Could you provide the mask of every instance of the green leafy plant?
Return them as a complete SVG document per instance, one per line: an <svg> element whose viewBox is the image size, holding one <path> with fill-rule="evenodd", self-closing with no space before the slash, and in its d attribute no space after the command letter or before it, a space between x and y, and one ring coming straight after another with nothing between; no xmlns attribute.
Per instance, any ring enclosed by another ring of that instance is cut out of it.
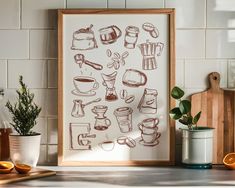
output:
<svg viewBox="0 0 235 188"><path fill-rule="evenodd" d="M34 97L34 94L29 92L29 90L23 81L23 77L21 76L20 75L19 81L21 88L17 89L16 91L18 95L16 103L12 105L9 100L6 104L6 106L11 114L12 114L12 119L13 123L10 123L19 134L20 135L25 136L30 135L34 135L38 134L36 133L31 130L36 124L36 120L39 115L41 111L41 107L40 109L33 101Z"/></svg>
<svg viewBox="0 0 235 188"><path fill-rule="evenodd" d="M171 93L171 97L179 101L179 103L178 107L176 107L170 110L169 114L172 119L177 120L184 125L188 126L189 129L197 128L197 123L199 120L201 115L201 111L199 112L193 117L191 113L191 101L184 99L181 98L185 95L183 94L185 94L183 90L176 86L172 89Z"/></svg>

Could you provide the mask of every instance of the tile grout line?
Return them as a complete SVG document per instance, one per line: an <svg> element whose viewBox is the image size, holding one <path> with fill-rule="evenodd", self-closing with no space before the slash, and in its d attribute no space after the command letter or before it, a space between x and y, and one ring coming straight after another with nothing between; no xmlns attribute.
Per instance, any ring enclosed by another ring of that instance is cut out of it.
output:
<svg viewBox="0 0 235 188"><path fill-rule="evenodd" d="M207 54L207 41L206 43L207 39L207 0L205 0L205 32L204 30L205 37L204 46L204 50L205 56L204 54L206 60Z"/></svg>
<svg viewBox="0 0 235 188"><path fill-rule="evenodd" d="M186 67L185 69L186 63L186 59L184 59L183 64L183 73L184 71L183 78L183 85L185 89L185 84L186 74L185 76Z"/></svg>
<svg viewBox="0 0 235 188"><path fill-rule="evenodd" d="M5 70L7 75L6 76L6 87L8 90L9 82L9 77L8 79L9 75L9 67L8 63L9 65L9 60L6 60L6 70Z"/></svg>
<svg viewBox="0 0 235 188"><path fill-rule="evenodd" d="M28 35L29 39L29 43L28 46L29 44L29 49L28 50L29 54L28 59L31 60L30 51L31 53L30 48L30 40L31 42L30 38L31 34L31 30L29 30L29 34Z"/></svg>
<svg viewBox="0 0 235 188"><path fill-rule="evenodd" d="M22 0L20 0L20 17L19 15L20 23L20 30L22 30Z"/></svg>

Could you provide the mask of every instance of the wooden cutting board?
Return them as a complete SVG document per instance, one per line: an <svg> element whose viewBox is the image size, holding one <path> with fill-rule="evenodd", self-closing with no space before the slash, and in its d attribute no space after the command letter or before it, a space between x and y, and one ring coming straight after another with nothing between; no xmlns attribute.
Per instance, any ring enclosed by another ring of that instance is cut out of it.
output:
<svg viewBox="0 0 235 188"><path fill-rule="evenodd" d="M215 128L214 132L213 147L214 145L213 152L213 164L222 164L223 157L230 152L234 152L234 110L234 102L235 92L231 90L227 90L221 89L219 85L220 83L220 74L216 72L213 72L208 75L209 87L206 91L194 94L191 96L192 106L192 114L193 116L200 111L202 111L201 117L198 123L199 126L204 126L211 127Z"/></svg>
<svg viewBox="0 0 235 188"><path fill-rule="evenodd" d="M20 181L34 179L48 176L55 175L56 173L55 171L47 170L38 168L34 168L27 174L21 174L17 173L14 169L10 174L0 174L0 185L7 184Z"/></svg>

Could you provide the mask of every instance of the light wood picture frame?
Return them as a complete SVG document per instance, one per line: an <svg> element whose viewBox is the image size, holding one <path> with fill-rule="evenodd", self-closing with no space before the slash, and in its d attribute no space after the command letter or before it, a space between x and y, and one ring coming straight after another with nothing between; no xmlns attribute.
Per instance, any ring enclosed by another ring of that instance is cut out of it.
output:
<svg viewBox="0 0 235 188"><path fill-rule="evenodd" d="M135 165L142 166L175 165L175 122L169 118L169 110L174 107L175 103L170 96L170 90L174 87L175 81L175 9L70 9L60 9L58 13L58 166L72 166Z"/></svg>

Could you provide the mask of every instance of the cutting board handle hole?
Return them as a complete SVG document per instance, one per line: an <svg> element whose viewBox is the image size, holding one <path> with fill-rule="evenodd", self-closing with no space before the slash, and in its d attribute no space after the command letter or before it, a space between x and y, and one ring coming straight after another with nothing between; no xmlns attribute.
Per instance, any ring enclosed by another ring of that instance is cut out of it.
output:
<svg viewBox="0 0 235 188"><path fill-rule="evenodd" d="M212 78L215 80L219 79L215 76Z"/></svg>

